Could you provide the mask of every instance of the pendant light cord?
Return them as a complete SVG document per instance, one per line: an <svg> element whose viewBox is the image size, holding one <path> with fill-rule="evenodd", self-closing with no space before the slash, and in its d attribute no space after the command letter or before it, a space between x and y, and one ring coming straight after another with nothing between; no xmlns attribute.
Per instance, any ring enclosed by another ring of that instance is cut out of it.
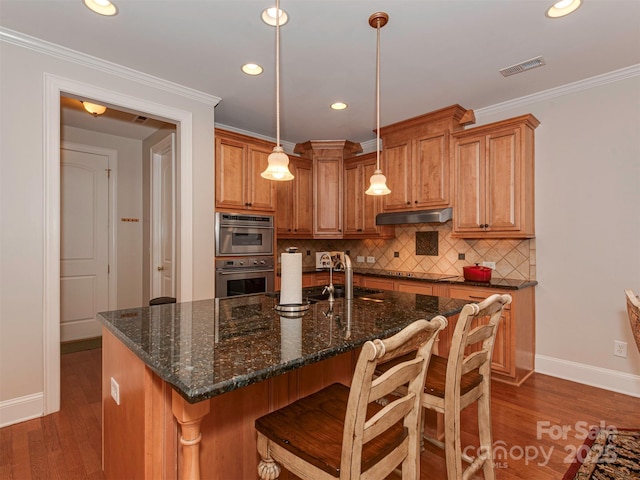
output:
<svg viewBox="0 0 640 480"><path fill-rule="evenodd" d="M377 108L376 117L376 134L377 132L376 141L376 169L380 171L380 101L380 18L377 21L377 47L376 70L376 104Z"/></svg>
<svg viewBox="0 0 640 480"><path fill-rule="evenodd" d="M280 147L280 84L279 86L280 78L280 7L279 0L276 0L276 123L277 121L276 130L276 136L277 146Z"/></svg>

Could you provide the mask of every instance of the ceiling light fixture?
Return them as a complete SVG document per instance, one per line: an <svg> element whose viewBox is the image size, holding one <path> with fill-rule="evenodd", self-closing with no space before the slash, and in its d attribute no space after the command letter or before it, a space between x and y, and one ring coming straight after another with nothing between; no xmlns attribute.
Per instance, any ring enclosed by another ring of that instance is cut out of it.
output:
<svg viewBox="0 0 640 480"><path fill-rule="evenodd" d="M260 65L252 63L247 63L241 67L243 72L248 75L253 75L251 76L259 75L263 72L263 68Z"/></svg>
<svg viewBox="0 0 640 480"><path fill-rule="evenodd" d="M348 106L346 103L340 102L336 102L331 105L331 109L338 110L343 110L349 107Z"/></svg>
<svg viewBox="0 0 640 480"><path fill-rule="evenodd" d="M279 83L280 75L280 15L276 16L276 111L276 145L271 153L268 157L268 165L265 171L261 173L262 177L270 180L281 181L294 180L294 175L290 172L288 167L289 161L288 157L280 144L280 87ZM276 7L275 11L280 12L279 4L279 0L276 0Z"/></svg>
<svg viewBox="0 0 640 480"><path fill-rule="evenodd" d="M386 186L386 178L383 174L380 168L380 29L387 24L389 18L387 13L383 12L378 12L373 14L369 18L369 22L370 26L376 28L377 32L376 78L376 169L370 179L370 187L364 192L368 195L374 195L378 196L391 194L391 190Z"/></svg>
<svg viewBox="0 0 640 480"><path fill-rule="evenodd" d="M115 5L108 0L84 0L84 4L90 9L96 13L106 16L112 16L117 14L117 9Z"/></svg>
<svg viewBox="0 0 640 480"><path fill-rule="evenodd" d="M90 113L95 117L99 115L101 115L106 111L107 107L102 105L92 103L84 101L82 103L85 110Z"/></svg>
<svg viewBox="0 0 640 480"><path fill-rule="evenodd" d="M272 26L276 26L278 22L280 26L285 25L288 21L288 16L286 12L279 9L278 4L276 7L272 7L265 9L262 13L261 17L263 21L268 25ZM280 12L277 17L276 12Z"/></svg>
<svg viewBox="0 0 640 480"><path fill-rule="evenodd" d="M546 11L545 15L549 18L557 18L565 16L573 12L579 8L582 4L582 0L562 0L555 3Z"/></svg>

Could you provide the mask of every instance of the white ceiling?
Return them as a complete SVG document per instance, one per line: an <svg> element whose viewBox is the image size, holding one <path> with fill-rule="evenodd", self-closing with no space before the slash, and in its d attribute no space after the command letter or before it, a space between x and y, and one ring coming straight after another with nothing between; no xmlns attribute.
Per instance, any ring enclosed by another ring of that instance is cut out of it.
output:
<svg viewBox="0 0 640 480"><path fill-rule="evenodd" d="M375 73L376 31L368 25L369 15L380 10L389 13L390 21L381 31L381 122L382 126L454 104L475 110L634 65L640 64L640 0L585 0L582 8L562 19L547 19L543 13L554 0L281 0L281 7L289 13L290 20L281 30L281 109L282 139L294 143L315 139L346 139L360 143L375 138ZM261 10L276 3L272 0L115 0L120 12L114 17L103 17L90 12L80 0L0 0L0 22L1 26L147 73L222 98L215 112L216 123L275 138L275 29L260 21ZM543 57L547 65L505 79L498 70L538 56ZM239 71L242 64L250 61L261 64L265 70L261 76L249 77ZM329 104L339 100L349 104L347 111L330 111Z"/></svg>

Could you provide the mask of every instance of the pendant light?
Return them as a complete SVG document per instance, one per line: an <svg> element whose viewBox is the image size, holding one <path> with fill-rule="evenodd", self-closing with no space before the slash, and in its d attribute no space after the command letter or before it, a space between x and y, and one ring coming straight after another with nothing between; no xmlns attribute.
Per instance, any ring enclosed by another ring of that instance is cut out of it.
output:
<svg viewBox="0 0 640 480"><path fill-rule="evenodd" d="M268 158L268 166L265 171L261 173L261 176L266 179L278 181L284 181L293 180L294 176L288 169L289 160L280 143L280 88L279 84L280 70L280 25L281 11L279 7L279 0L276 0L276 87L276 145Z"/></svg>
<svg viewBox="0 0 640 480"><path fill-rule="evenodd" d="M391 190L386 186L386 178L383 174L380 168L380 28L387 24L389 18L387 13L383 12L379 12L372 14L369 18L369 23L371 27L376 28L377 32L377 45L376 68L376 169L370 179L370 187L364 192L368 195L373 195L378 196L391 194Z"/></svg>

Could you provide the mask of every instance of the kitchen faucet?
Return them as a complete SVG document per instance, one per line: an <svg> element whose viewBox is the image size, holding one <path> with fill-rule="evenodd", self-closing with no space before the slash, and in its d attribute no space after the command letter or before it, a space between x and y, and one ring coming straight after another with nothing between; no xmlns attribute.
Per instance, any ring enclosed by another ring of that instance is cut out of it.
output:
<svg viewBox="0 0 640 480"><path fill-rule="evenodd" d="M325 286L322 293L324 294L328 292L329 294L329 298L328 300L332 306L334 299L334 287L332 281L332 274L334 266L331 257L326 253L321 256L321 262L327 257L329 261L328 261L330 276L329 285Z"/></svg>

